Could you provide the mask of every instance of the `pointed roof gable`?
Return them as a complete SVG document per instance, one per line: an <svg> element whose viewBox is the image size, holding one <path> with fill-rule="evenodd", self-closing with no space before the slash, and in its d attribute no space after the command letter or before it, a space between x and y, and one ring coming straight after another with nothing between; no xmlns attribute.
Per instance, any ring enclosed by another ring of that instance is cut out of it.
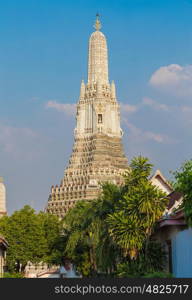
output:
<svg viewBox="0 0 192 300"><path fill-rule="evenodd" d="M160 170L156 170L156 171L152 177L150 179L151 183L153 184L167 194L167 195L171 193L172 191L173 193L173 189L171 185L161 172Z"/></svg>

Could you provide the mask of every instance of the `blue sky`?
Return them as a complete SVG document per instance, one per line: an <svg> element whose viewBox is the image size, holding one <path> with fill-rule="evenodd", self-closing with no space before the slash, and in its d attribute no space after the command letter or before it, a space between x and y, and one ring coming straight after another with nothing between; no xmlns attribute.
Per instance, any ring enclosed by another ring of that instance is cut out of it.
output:
<svg viewBox="0 0 192 300"><path fill-rule="evenodd" d="M100 12L103 31L107 37L109 52L109 63L110 79L115 80L118 98L122 108L122 127L124 131L124 148L129 159L139 154L148 156L156 168L160 168L168 178L169 171L178 168L183 161L191 158L192 150L192 19L192 0L113 0L74 1L44 0L34 1L0 1L0 146L0 173L5 179L7 187L7 204L9 213L21 208L24 204L30 204L36 209L43 209L46 203L51 185L59 183L61 179L70 154L73 142L73 131L75 124L74 105L78 100L80 81L87 78L87 60L88 38L92 31L96 12Z"/></svg>

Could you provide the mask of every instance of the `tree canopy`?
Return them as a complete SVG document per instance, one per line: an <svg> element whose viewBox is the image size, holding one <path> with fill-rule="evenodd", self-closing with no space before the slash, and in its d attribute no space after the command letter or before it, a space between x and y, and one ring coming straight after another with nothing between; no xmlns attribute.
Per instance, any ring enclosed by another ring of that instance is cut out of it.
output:
<svg viewBox="0 0 192 300"><path fill-rule="evenodd" d="M58 258L57 242L60 237L61 229L60 221L56 216L47 214L41 212L37 214L30 206L25 206L22 210L16 211L10 216L5 216L0 219L0 231L7 240L9 244L7 252L7 262L9 271L15 272L23 271L27 263L28 262L37 263L41 261L45 262L50 263Z"/></svg>
<svg viewBox="0 0 192 300"><path fill-rule="evenodd" d="M175 188L175 189L183 194L183 205L186 219L189 226L192 226L192 160L189 160L182 164L181 168L174 172L173 172L175 179L175 184L174 182Z"/></svg>
<svg viewBox="0 0 192 300"><path fill-rule="evenodd" d="M124 192L121 200L117 204L113 213L109 215L107 220L109 225L109 233L120 247L123 249L125 255L129 254L132 259L136 257L139 250L141 250L145 241L151 234L154 228L156 221L160 219L166 207L168 200L165 193L164 193L150 182L149 177L152 171L152 166L146 158L140 156L135 158L131 161L129 174L125 175L125 181Z"/></svg>
<svg viewBox="0 0 192 300"><path fill-rule="evenodd" d="M151 238L156 222L163 216L168 200L164 193L150 182L150 178L152 170L152 166L147 158L140 156L133 159L128 170L124 177L124 184L120 186L107 182L102 184L101 188L101 192L98 198L90 201L82 200L77 201L76 205L68 211L63 220L61 221L55 216L41 212L37 214L31 207L26 206L9 217L6 216L0 219L0 231L8 241L9 245L7 256L8 267L10 272L17 272L23 270L28 262L37 263L41 261L49 263L60 264L63 257L70 259L76 266L79 272L84 276L98 276L102 274L108 275L115 274L120 277L123 274L130 274L135 268L135 274L140 275L146 272L160 271L163 264L163 255L161 249Z"/></svg>
<svg viewBox="0 0 192 300"><path fill-rule="evenodd" d="M149 179L152 171L152 166L146 158L140 156L132 160L130 167L125 176L125 184L120 187L111 183L106 183L102 185L102 191L98 199L90 201L78 201L74 208L70 210L64 219L66 237L65 253L70 258L80 267L79 272L84 272L82 265L87 265L88 267L83 275L89 274L91 277L95 273L101 273L110 274L116 270L119 263L125 259L136 259L144 248L147 252L150 237L152 233L157 220L161 218L166 207L168 200L165 194L151 183Z"/></svg>

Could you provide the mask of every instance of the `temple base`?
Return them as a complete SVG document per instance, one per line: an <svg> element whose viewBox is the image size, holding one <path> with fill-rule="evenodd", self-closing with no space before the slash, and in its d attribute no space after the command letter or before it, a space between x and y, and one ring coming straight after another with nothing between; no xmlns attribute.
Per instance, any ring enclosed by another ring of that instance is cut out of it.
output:
<svg viewBox="0 0 192 300"><path fill-rule="evenodd" d="M52 187L47 206L47 212L55 214L62 218L70 208L79 200L92 200L98 197L101 190L101 183L106 182L111 182L120 186L123 182L123 174L128 170L128 162L126 157L124 154L121 139L122 138L112 137L102 134L95 134L85 138L76 138L74 143L73 152L70 159L68 168L66 170L60 186Z"/></svg>

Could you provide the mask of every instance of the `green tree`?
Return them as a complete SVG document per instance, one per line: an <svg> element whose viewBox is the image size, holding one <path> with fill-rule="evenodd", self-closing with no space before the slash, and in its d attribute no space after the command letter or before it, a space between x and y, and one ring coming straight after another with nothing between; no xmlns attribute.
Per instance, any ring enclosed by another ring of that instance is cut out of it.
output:
<svg viewBox="0 0 192 300"><path fill-rule="evenodd" d="M51 263L55 251L54 246L60 236L60 230L59 221L57 217L50 215L42 213L36 214L34 210L30 206L26 206L20 210L13 213L10 217L6 216L0 219L0 231L7 240L9 244L7 252L7 260L8 268L10 272L23 272L27 263L28 262L37 263L41 261L47 262Z"/></svg>
<svg viewBox="0 0 192 300"><path fill-rule="evenodd" d="M98 242L95 249L96 253L96 258L97 272L101 272L105 274L110 274L115 271L117 262L119 259L120 253L120 249L116 243L113 240L109 234L109 227L107 221L108 215L114 211L115 207L120 200L122 196L123 188L111 183L107 182L102 185L102 191L100 195L96 201L92 205L94 208L93 220L94 218L97 220L97 224L99 224L98 231L99 235L98 236Z"/></svg>
<svg viewBox="0 0 192 300"><path fill-rule="evenodd" d="M148 240L154 228L155 223L162 216L168 202L165 193L164 193L150 182L149 177L151 175L152 167L147 158L140 156L135 158L131 161L129 173L126 174L125 179L124 193L122 198L119 202L114 212L108 216L109 232L114 240L122 249L125 256L129 254L130 258L136 258L139 251L143 248L143 245L146 241L146 252L147 249Z"/></svg>
<svg viewBox="0 0 192 300"><path fill-rule="evenodd" d="M183 194L183 203L184 211L187 222L189 226L192 226L192 160L188 160L190 161L186 161L181 167L181 168L174 172L173 172L175 179L175 184L174 182L175 189Z"/></svg>
<svg viewBox="0 0 192 300"><path fill-rule="evenodd" d="M133 260L129 257L126 257L121 263L117 265L117 269L116 274L119 277L141 277L158 272L162 272L164 269L165 264L166 260L166 254L164 250L162 248L161 244L155 241L150 241L148 247L148 253L146 256L144 247L140 252L137 257L137 259Z"/></svg>
<svg viewBox="0 0 192 300"><path fill-rule="evenodd" d="M102 192L98 199L89 202L83 201L78 201L75 207L68 212L64 219L65 228L68 238L65 249L65 252L67 256L74 260L77 265L83 265L83 261L80 261L80 258L85 259L84 264L89 267L89 272L87 267L86 272L82 274L87 276L96 274L100 272L110 273L114 268L117 257L117 246L110 237L108 233L108 225L106 222L107 215L112 212L116 203L120 198L121 192L120 188L113 184L109 183L102 184ZM85 271L81 268L80 273Z"/></svg>
<svg viewBox="0 0 192 300"><path fill-rule="evenodd" d="M40 212L37 216L38 219L43 231L44 237L46 241L46 246L47 250L44 254L43 259L43 261L48 263L49 264L61 264L62 259L63 255L63 244L65 240L63 234L63 227L62 223L57 216L51 214Z"/></svg>
<svg viewBox="0 0 192 300"><path fill-rule="evenodd" d="M65 250L66 255L72 259L73 259L76 264L80 264L82 267L82 262L79 262L80 258L84 260L85 259L84 263L88 266L89 264L89 273L86 267L86 274L94 276L97 272L97 246L99 242L100 235L101 223L99 218L96 212L97 208L97 204L95 200L89 202L85 201L78 201L75 207L71 210L67 214L64 219L66 233L68 237ZM84 271L79 269L80 273ZM88 264L87 258L90 262ZM85 251L87 253L85 256Z"/></svg>
<svg viewBox="0 0 192 300"><path fill-rule="evenodd" d="M156 222L162 215L166 207L168 201L165 194L151 184L150 178L152 167L147 158L139 157L133 159L129 169L125 177L125 184L119 187L110 183L103 184L101 193L97 199L90 201L78 201L74 207L70 210L64 218L64 233L65 238L64 253L69 258L75 263L79 271L85 276L96 276L100 273L112 275L117 271L118 266L122 263L127 265L126 261L129 261L129 268L141 265L141 260L145 270L147 264L150 266L156 263L155 259L151 260L147 260L147 253L151 253L155 257L155 250L151 252L151 244L150 237ZM161 269L157 267L153 270L159 271ZM153 271L152 267L149 271Z"/></svg>

